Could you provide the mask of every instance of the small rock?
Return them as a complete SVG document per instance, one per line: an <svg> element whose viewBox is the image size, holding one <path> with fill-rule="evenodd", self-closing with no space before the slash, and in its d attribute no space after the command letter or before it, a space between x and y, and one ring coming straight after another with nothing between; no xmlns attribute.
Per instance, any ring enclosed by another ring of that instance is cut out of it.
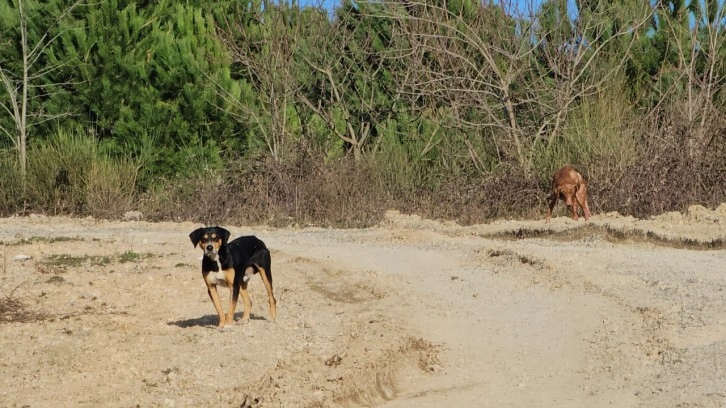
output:
<svg viewBox="0 0 726 408"><path fill-rule="evenodd" d="M340 365L342 361L342 359L338 354L334 354L334 355L330 357L325 361L325 365L330 367L334 367Z"/></svg>
<svg viewBox="0 0 726 408"><path fill-rule="evenodd" d="M317 391L313 392L313 398L316 402L320 403L324 401L325 399L325 395L324 391L320 390L315 390Z"/></svg>
<svg viewBox="0 0 726 408"><path fill-rule="evenodd" d="M18 254L20 255L16 255L14 258L15 261L20 261L20 262L28 260L32 258L32 257L28 255Z"/></svg>

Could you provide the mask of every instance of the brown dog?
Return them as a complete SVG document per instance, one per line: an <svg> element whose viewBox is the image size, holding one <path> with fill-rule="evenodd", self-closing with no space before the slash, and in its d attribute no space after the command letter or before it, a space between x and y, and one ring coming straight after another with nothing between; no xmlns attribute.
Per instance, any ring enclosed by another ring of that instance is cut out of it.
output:
<svg viewBox="0 0 726 408"><path fill-rule="evenodd" d="M582 175L570 166L565 166L560 169L553 175L552 188L546 222L549 223L552 212L558 200L562 199L567 207L571 209L573 219L578 221L578 213L577 206L579 205L582 209L585 220L589 219L591 215L587 202L587 189Z"/></svg>

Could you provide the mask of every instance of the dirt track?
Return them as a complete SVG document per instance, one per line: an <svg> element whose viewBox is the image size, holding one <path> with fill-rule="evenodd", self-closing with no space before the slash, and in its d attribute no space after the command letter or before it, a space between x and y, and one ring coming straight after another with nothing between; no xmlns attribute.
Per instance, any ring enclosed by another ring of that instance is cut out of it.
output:
<svg viewBox="0 0 726 408"><path fill-rule="evenodd" d="M0 279L0 345L0 407L196 407L201 406L260 407L375 406L386 407L724 407L726 402L726 204L712 211L694 205L687 214L669 213L647 221L611 214L598 214L589 222L574 222L560 215L549 226L539 221L505 221L466 227L391 212L379 227L359 230L249 228L228 226L234 235L255 233L272 248L274 285L278 302L278 322L270 323L263 283L255 276L250 286L253 300L252 321L217 331L216 317L199 272L201 250L193 249L187 234L199 225L188 223L111 222L82 219L36 217L0 219L3 262Z"/></svg>

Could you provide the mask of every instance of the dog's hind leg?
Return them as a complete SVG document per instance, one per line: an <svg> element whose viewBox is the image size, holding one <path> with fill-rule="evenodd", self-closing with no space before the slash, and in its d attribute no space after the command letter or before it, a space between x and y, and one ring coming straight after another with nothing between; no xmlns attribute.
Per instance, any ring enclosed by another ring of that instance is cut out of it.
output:
<svg viewBox="0 0 726 408"><path fill-rule="evenodd" d="M244 307L243 315L242 319L245 323L249 322L252 303L249 294L248 289L247 291L248 283L244 282L239 285L239 289L242 296Z"/></svg>
<svg viewBox="0 0 726 408"><path fill-rule="evenodd" d="M259 267L259 273L262 279L264 284L267 291L270 309L271 320L275 322L276 316L276 300L273 293L273 289L271 279L271 275L268 271L261 267Z"/></svg>
<svg viewBox="0 0 726 408"><path fill-rule="evenodd" d="M587 189L584 183L578 190L576 194L576 200L579 204L583 211L584 216L586 221L591 217L591 213L588 206L587 199Z"/></svg>

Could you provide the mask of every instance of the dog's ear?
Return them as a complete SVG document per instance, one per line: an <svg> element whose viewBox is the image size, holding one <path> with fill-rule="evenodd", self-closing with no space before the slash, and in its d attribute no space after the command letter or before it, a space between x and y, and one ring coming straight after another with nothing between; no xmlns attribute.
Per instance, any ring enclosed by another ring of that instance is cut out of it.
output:
<svg viewBox="0 0 726 408"><path fill-rule="evenodd" d="M191 241L195 247L197 246L200 240L203 233L203 228L199 228L195 230L189 235Z"/></svg>
<svg viewBox="0 0 726 408"><path fill-rule="evenodd" d="M221 227L217 227L217 231L219 235L222 240L223 244L225 244L226 245L230 236L230 232L227 230Z"/></svg>

